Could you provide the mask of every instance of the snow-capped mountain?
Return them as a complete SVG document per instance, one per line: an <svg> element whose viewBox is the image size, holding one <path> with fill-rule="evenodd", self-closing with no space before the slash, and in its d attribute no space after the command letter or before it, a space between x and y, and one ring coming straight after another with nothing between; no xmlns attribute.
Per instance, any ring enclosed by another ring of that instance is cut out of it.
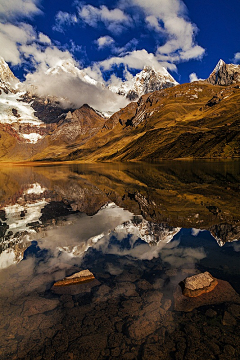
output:
<svg viewBox="0 0 240 360"><path fill-rule="evenodd" d="M222 85L224 86L229 85L240 82L240 65L232 64L226 64L221 58L207 80L210 83L214 85Z"/></svg>
<svg viewBox="0 0 240 360"><path fill-rule="evenodd" d="M71 60L61 60L53 67L49 68L46 72L47 75L60 75L65 73L66 74L72 75L74 78L78 78L83 81L89 84L97 86L99 85L104 87L104 85L91 77L83 70L78 68Z"/></svg>
<svg viewBox="0 0 240 360"><path fill-rule="evenodd" d="M135 100L141 96L148 93L177 85L179 84L175 80L164 67L157 71L152 67L146 65L143 70L130 80L124 81L119 86L109 85L108 89L114 93L127 97L130 101ZM80 69L71 61L62 60L55 66L47 70L45 74L52 75L71 74L74 78L78 78L86 83L104 88L106 87L103 83L96 80L89 76L84 69Z"/></svg>
<svg viewBox="0 0 240 360"><path fill-rule="evenodd" d="M130 101L134 101L143 95L154 91L163 89L178 85L176 81L169 73L164 67L157 71L152 67L146 65L143 70L130 80L125 81L119 86L109 86L109 89L114 92L127 97Z"/></svg>
<svg viewBox="0 0 240 360"><path fill-rule="evenodd" d="M148 93L177 85L179 84L175 80L164 67L157 71L152 67L146 65L143 70L130 80L124 81L119 86L112 85L110 84L107 88L114 93L124 96L131 101L138 99L141 96ZM78 78L86 83L100 87L106 88L103 82L98 81L89 76L84 69L80 69L71 61L62 60L55 66L47 70L45 74L51 75L55 75L68 74L74 77L74 78Z"/></svg>
<svg viewBox="0 0 240 360"><path fill-rule="evenodd" d="M73 112L74 108L62 109L61 104L62 99L49 95L42 96L38 94L37 84L22 83L16 78L3 58L0 58L0 125L4 127L4 131L14 131L14 137L22 142L35 144L53 129L47 128L47 124L52 123L58 123L65 120L69 111ZM111 86L107 87L104 83L96 80L89 76L86 70L78 68L72 60L59 60L55 66L46 70L45 75L53 78L53 82L58 77L68 76L81 84L85 83L90 85L99 89L113 92L128 98L128 100L134 100L149 92L176 85L177 83L169 73L163 68L157 72L151 67L146 67L138 74L129 81L125 81L118 87ZM100 113L97 111L101 118L112 116L112 113ZM99 127L94 126L94 129Z"/></svg>
<svg viewBox="0 0 240 360"><path fill-rule="evenodd" d="M31 107L31 103L24 101L23 96L25 95L25 91L20 90L21 85L20 81L16 78L3 58L0 58L0 124L7 126L11 125L11 127L16 133L19 138L24 141L32 143L36 143L39 139L43 138L41 134L45 125L41 120L36 117L34 113L34 109Z"/></svg>
<svg viewBox="0 0 240 360"><path fill-rule="evenodd" d="M1 56L0 58L0 86L1 90L14 91L17 87L20 82L19 81L14 75L7 64Z"/></svg>

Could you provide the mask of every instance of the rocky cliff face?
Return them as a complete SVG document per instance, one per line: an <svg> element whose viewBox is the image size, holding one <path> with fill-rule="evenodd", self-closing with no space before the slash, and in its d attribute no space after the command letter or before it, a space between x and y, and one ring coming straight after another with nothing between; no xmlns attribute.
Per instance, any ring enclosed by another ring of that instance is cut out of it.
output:
<svg viewBox="0 0 240 360"><path fill-rule="evenodd" d="M65 119L59 122L56 129L52 132L51 137L51 141L56 141L60 144L67 143L73 145L74 141L78 138L79 140L78 144L84 144L87 140L98 132L103 126L106 120L93 109L85 103L81 108L71 112L71 111L68 112Z"/></svg>
<svg viewBox="0 0 240 360"><path fill-rule="evenodd" d="M207 80L210 84L216 85L220 85L224 86L234 84L240 82L240 65L231 64L227 64L222 60L220 60Z"/></svg>

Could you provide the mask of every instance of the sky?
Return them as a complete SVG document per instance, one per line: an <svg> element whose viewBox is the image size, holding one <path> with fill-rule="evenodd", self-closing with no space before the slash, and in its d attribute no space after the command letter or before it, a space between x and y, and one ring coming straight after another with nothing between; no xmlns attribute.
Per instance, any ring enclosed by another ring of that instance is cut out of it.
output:
<svg viewBox="0 0 240 360"><path fill-rule="evenodd" d="M199 1L187 0L39 0L0 0L0 54L8 63L16 76L22 81L40 83L44 79L44 75L49 68L55 66L60 60L68 60L81 69L85 69L88 74L96 80L107 83L117 83L121 79L129 79L133 75L142 70L145 65L153 66L157 70L164 66L179 83L183 83L200 78L207 78L220 58L229 63L240 63L240 0L203 0ZM66 82L66 87L72 85ZM91 89L85 91L91 94Z"/></svg>

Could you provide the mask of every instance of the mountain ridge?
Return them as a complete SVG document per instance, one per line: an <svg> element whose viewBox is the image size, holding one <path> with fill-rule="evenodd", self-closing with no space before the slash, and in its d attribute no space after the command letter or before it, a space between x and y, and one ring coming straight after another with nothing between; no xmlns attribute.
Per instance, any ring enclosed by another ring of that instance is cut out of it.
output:
<svg viewBox="0 0 240 360"><path fill-rule="evenodd" d="M0 104L2 111L0 117L0 161L7 161L77 161L155 161L166 158L197 158L236 157L240 156L239 143L239 128L240 98L239 85L234 84L226 86L205 81L199 81L194 83L177 85L145 94L136 101L130 103L107 119L100 113L86 104L77 109L63 109L58 99L53 97L42 98L30 93L9 89L1 92L0 99ZM220 70L227 67L221 59L210 76L216 76ZM139 78L144 80L152 70L145 67L145 75ZM9 72L6 77L6 85L14 75Z"/></svg>

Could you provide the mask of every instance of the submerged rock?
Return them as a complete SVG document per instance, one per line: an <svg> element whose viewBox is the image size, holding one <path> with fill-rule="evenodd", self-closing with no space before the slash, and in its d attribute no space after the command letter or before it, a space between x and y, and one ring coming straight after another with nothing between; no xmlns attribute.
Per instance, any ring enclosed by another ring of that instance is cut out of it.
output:
<svg viewBox="0 0 240 360"><path fill-rule="evenodd" d="M188 277L180 283L182 290L183 295L187 297L197 297L205 293L207 293L211 291L217 286L218 282L209 272L205 272L194 276Z"/></svg>
<svg viewBox="0 0 240 360"><path fill-rule="evenodd" d="M87 282L91 281L95 279L94 275L87 269L88 270L83 270L61 280L54 283L54 287L62 286L73 285Z"/></svg>

